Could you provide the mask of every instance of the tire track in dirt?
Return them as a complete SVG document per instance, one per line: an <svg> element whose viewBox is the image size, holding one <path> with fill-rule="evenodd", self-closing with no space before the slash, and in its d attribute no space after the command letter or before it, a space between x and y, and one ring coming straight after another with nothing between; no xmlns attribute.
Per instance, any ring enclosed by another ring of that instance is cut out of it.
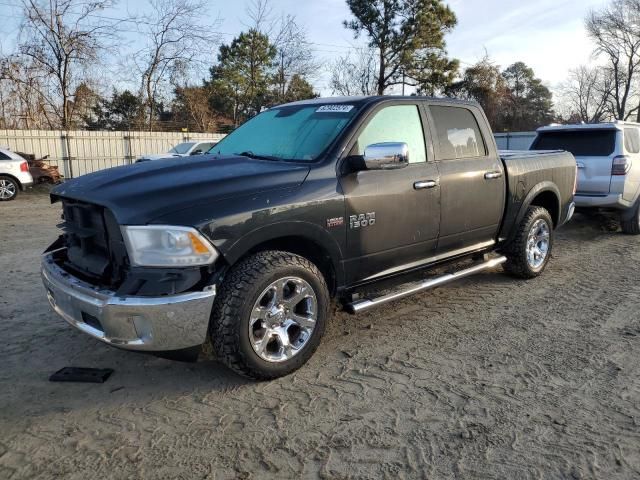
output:
<svg viewBox="0 0 640 480"><path fill-rule="evenodd" d="M324 342L307 366L289 377L266 383L252 383L236 378L211 361L191 366L110 349L72 331L48 311L33 264L11 273L11 283L20 287L20 296L0 291L2 384L14 387L0 391L0 478L194 478L398 478L633 478L640 475L638 454L640 406L639 323L638 239L604 232L592 221L579 217L576 224L559 231L553 260L542 277L526 283L492 272L400 301L357 318L339 312L329 325ZM61 386L45 382L50 371L71 361L91 366L113 366L117 372L107 384ZM19 248L35 262L42 244L26 236L8 242L9 255L0 257L0 266L15 265ZM46 216L31 221L44 239L54 236L55 208L50 206ZM43 203L37 196L23 199Z"/></svg>

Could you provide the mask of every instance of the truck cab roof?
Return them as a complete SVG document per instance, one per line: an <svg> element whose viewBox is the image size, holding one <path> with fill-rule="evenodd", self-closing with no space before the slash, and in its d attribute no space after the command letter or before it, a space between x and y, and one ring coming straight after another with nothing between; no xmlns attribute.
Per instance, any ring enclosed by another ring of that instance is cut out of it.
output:
<svg viewBox="0 0 640 480"><path fill-rule="evenodd" d="M327 97L318 98L303 100L279 105L275 108L286 106L310 105L347 104L359 106L368 105L391 100L404 100L421 101L440 102L450 104L454 104L478 106L478 102L447 98L416 96L386 95L372 95L370 96L349 96Z"/></svg>

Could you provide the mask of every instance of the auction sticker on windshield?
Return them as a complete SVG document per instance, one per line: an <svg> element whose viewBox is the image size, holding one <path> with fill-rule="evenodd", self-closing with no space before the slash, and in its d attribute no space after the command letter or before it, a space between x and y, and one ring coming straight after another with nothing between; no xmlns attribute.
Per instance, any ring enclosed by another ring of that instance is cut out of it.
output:
<svg viewBox="0 0 640 480"><path fill-rule="evenodd" d="M351 111L355 107L352 105L343 105L338 104L334 105L324 105L320 107L316 110L316 113L346 113Z"/></svg>

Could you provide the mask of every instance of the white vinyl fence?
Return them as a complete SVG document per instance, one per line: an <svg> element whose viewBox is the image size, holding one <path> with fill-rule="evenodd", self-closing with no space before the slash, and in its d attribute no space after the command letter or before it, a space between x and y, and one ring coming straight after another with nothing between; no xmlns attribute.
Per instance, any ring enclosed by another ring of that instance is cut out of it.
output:
<svg viewBox="0 0 640 480"><path fill-rule="evenodd" d="M497 146L499 150L528 150L536 136L536 131L530 132L519 132L497 133L494 134Z"/></svg>
<svg viewBox="0 0 640 480"><path fill-rule="evenodd" d="M0 130L0 146L8 146L12 151L33 154L38 158L48 155L48 162L58 166L65 178L71 178L104 169L133 163L141 155L167 152L172 146L184 141L205 139L220 140L224 134L172 132L81 131L12 130Z"/></svg>

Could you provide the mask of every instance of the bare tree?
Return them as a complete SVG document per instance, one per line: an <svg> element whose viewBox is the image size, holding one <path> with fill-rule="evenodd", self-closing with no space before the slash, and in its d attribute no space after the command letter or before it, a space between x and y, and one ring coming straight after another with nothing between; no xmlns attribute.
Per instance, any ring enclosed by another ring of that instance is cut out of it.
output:
<svg viewBox="0 0 640 480"><path fill-rule="evenodd" d="M586 22L587 31L596 44L595 54L606 58L612 78L612 86L610 98L614 108L614 114L617 119L626 120L635 114L640 118L640 107L629 108L629 104L635 95L634 88L640 68L640 0L612 0L608 6L598 11L591 12Z"/></svg>
<svg viewBox="0 0 640 480"><path fill-rule="evenodd" d="M31 62L27 59L14 56L10 58L6 58L0 61L0 91L2 95L2 122L6 128L55 128L59 126L52 108L43 95L47 91L44 87L45 79L41 71L37 69L31 68ZM58 106L54 103L53 108Z"/></svg>
<svg viewBox="0 0 640 480"><path fill-rule="evenodd" d="M69 129L72 115L71 105L75 88L86 79L86 73L89 67L97 62L99 55L114 37L114 25L96 14L113 5L112 0L96 0L89 2L82 0L25 0L23 4L24 19L22 23L17 53L4 62L4 77L18 83L31 95L35 95L45 106L43 113L52 113L61 128Z"/></svg>
<svg viewBox="0 0 640 480"><path fill-rule="evenodd" d="M360 95L374 95L378 90L378 80L377 76L378 68L376 51L371 48L361 48L339 58L330 65L329 69L331 77L330 82L330 86L334 94L347 96Z"/></svg>
<svg viewBox="0 0 640 480"><path fill-rule="evenodd" d="M209 98L211 94L210 89L205 86L185 86L183 87L176 87L172 110L177 119L185 124L190 126L190 130L194 129L200 132L208 132L215 131L217 124L216 114L212 109L209 102Z"/></svg>
<svg viewBox="0 0 640 480"><path fill-rule="evenodd" d="M306 29L298 23L296 17L292 15L283 15L279 18L275 18L270 0L254 0L248 5L247 14L252 23L247 26L260 32L268 37L270 42L276 47L275 71L273 77L276 101L283 101L291 81L295 77L309 78L314 76L320 67L315 58L315 54L311 44L307 38Z"/></svg>
<svg viewBox="0 0 640 480"><path fill-rule="evenodd" d="M613 96L613 77L608 69L600 67L581 66L576 69L570 71L569 79L561 85L559 90L561 102L571 118L584 123L598 123L610 116L615 114L615 107L612 102Z"/></svg>
<svg viewBox="0 0 640 480"><path fill-rule="evenodd" d="M218 38L211 30L211 22L206 12L207 1L201 0L150 0L151 14L138 20L138 29L146 39L146 45L133 56L133 62L141 80L141 86L147 110L148 127L151 132L154 127L154 118L159 101L167 88L171 86L173 79L194 68L200 57L210 57Z"/></svg>
<svg viewBox="0 0 640 480"><path fill-rule="evenodd" d="M315 59L315 55L310 43L308 42L305 29L300 26L296 21L295 17L288 15L281 18L277 33L273 38L273 42L277 50L276 59L277 65L274 80L277 91L278 101L284 99L288 87L295 76L306 78L313 77L319 69L319 66Z"/></svg>

